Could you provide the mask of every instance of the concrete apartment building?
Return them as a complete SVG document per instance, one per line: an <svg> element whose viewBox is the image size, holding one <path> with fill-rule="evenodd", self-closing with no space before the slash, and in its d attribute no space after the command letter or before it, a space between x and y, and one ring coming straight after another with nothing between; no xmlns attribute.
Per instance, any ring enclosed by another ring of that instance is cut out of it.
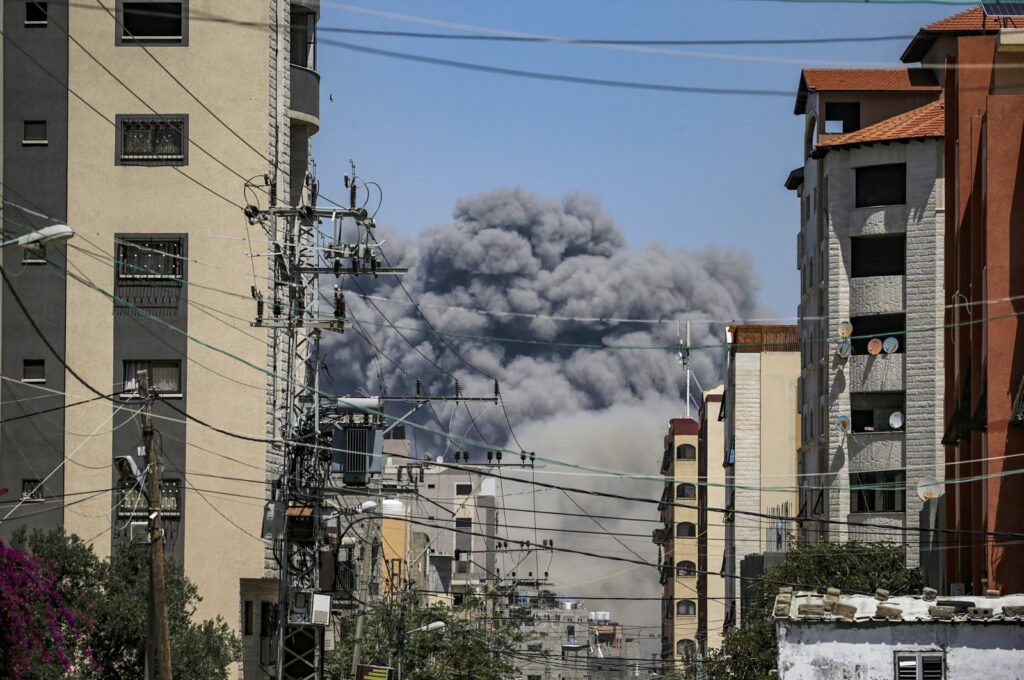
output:
<svg viewBox="0 0 1024 680"><path fill-rule="evenodd" d="M922 28L903 52L903 62L921 64L935 73L945 92L945 268L944 291L945 316L944 439L947 488L944 497L949 538L946 587L951 594L984 594L988 588L1008 593L1024 592L1024 545L983 535L979 532L1024 533L1024 512L1019 501L1024 494L1024 432L1024 354L1021 343L1020 299L1024 292L1020 271L1020 240L1024 183L1021 155L1024 124L1024 6L1020 3L983 3Z"/></svg>
<svg viewBox="0 0 1024 680"><path fill-rule="evenodd" d="M658 507L663 527L654 531L653 540L660 552L662 594L662 634L661 659L664 667L691 668L701 662L709 650L720 645L725 614L726 587L721 573L725 567L725 476L720 456L724 449L723 425L718 418L722 400L722 387L704 393L697 419L679 418L670 420L660 472L666 478L665 489Z"/></svg>
<svg viewBox="0 0 1024 680"><path fill-rule="evenodd" d="M762 574L765 567L783 558L797 527L790 518L797 516L798 493L795 488L800 421L797 405L797 384L800 374L800 348L797 325L740 325L727 328L728 361L723 402L719 417L724 423L724 461L726 484L726 506L737 512L725 526L727 574L734 578L726 578L726 618L723 629L739 626L748 605L745 585Z"/></svg>
<svg viewBox="0 0 1024 680"><path fill-rule="evenodd" d="M935 75L927 69L804 69L794 111L805 118L804 165L791 172L786 184L800 199L801 226L797 241L797 257L801 278L800 322L801 360L798 400L802 419L799 460L801 536L809 540L881 540L908 545L907 564L926 566L928 581L939 584L940 534L917 528L933 528L940 520L934 501L926 507L914 490L923 478L943 479L941 398L944 384L942 340L943 306L942 273L945 200L944 107Z"/></svg>
<svg viewBox="0 0 1024 680"><path fill-rule="evenodd" d="M139 535L146 520L137 492L123 487L112 463L117 456L136 455L140 443L136 370L147 369L161 398L153 405L162 470L167 547L199 589L198 617L222 616L244 637L246 677L266 677L259 651L269 652L269 620L278 594L272 564L265 562L260 503L226 495L262 496L265 489L250 482L272 478L265 444L223 434L182 415L195 414L218 429L260 439L269 428L266 377L243 364L268 365L268 337L243 321L255 316L249 287L267 287L266 265L253 269L242 210L245 179L270 177L278 203L298 202L309 163L309 138L318 128L318 76L315 70L315 31L319 0L247 0L111 1L110 13L88 3L6 1L3 6L3 229L18 235L53 222L72 225L75 238L34 257L19 249L5 249L2 306L0 488L7 488L0 537L7 539L16 527L49 528L61 526L87 540L101 556ZM269 236L256 225L251 235L256 252L266 250ZM250 191L266 207L271 190L260 186ZM26 500L14 510L10 498ZM212 348L229 350L240 362Z"/></svg>

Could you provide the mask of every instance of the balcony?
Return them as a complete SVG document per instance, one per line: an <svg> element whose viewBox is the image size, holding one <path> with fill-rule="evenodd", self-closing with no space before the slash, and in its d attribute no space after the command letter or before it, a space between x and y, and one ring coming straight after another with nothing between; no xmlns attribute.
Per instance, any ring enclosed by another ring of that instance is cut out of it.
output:
<svg viewBox="0 0 1024 680"><path fill-rule="evenodd" d="M850 279L850 316L901 313L905 308L905 277L901 275L885 276L859 277Z"/></svg>
<svg viewBox="0 0 1024 680"><path fill-rule="evenodd" d="M320 75L312 69L292 64L291 69L291 96L289 105L291 116L294 120L300 121L314 128L313 132L319 129L319 101Z"/></svg>
<svg viewBox="0 0 1024 680"><path fill-rule="evenodd" d="M883 431L881 432L871 432L855 433L847 436L847 445L849 452L849 468L851 472L899 469L904 467L904 455L905 435L904 431Z"/></svg>
<svg viewBox="0 0 1024 680"><path fill-rule="evenodd" d="M874 356L861 354L850 357L849 382L849 391L854 392L896 392L904 390L904 354L900 353L882 354Z"/></svg>

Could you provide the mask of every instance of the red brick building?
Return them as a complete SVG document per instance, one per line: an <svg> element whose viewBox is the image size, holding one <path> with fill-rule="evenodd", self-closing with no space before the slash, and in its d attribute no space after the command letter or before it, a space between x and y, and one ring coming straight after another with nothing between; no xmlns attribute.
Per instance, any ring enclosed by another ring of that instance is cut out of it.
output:
<svg viewBox="0 0 1024 680"><path fill-rule="evenodd" d="M945 371L946 523L951 532L946 536L948 585L951 592L981 593L992 587L1007 593L1024 593L1024 541L1001 534L1024 533L1024 325L1020 316L1024 309L1024 39L1024 3L985 3L922 28L906 49L901 60L934 69L945 92L945 278L946 308Z"/></svg>

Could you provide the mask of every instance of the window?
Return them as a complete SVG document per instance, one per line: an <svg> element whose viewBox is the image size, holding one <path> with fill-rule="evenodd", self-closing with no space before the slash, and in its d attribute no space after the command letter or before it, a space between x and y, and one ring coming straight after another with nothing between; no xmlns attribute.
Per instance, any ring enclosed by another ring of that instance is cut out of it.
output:
<svg viewBox="0 0 1024 680"><path fill-rule="evenodd" d="M851 473L850 478L851 492L851 513L896 513L905 511L906 478L905 471L901 470Z"/></svg>
<svg viewBox="0 0 1024 680"><path fill-rule="evenodd" d="M466 496L472 494L472 484L456 484L456 495L462 496Z"/></svg>
<svg viewBox="0 0 1024 680"><path fill-rule="evenodd" d="M166 115L124 115L120 114L116 116L117 138L116 165L187 165L187 148L188 116L183 114Z"/></svg>
<svg viewBox="0 0 1024 680"><path fill-rule="evenodd" d="M452 593L452 602L455 607L463 605L465 601L465 593Z"/></svg>
<svg viewBox="0 0 1024 680"><path fill-rule="evenodd" d="M676 614L680 616L696 616L696 605L692 600L684 599L676 602Z"/></svg>
<svg viewBox="0 0 1024 680"><path fill-rule="evenodd" d="M851 277L892 276L905 274L905 250L906 238L905 234L896 235L857 237L851 238Z"/></svg>
<svg viewBox="0 0 1024 680"><path fill-rule="evenodd" d="M44 27L48 24L47 2L38 2L34 0L30 0L25 3L25 18L24 25L27 27Z"/></svg>
<svg viewBox="0 0 1024 680"><path fill-rule="evenodd" d="M148 499L137 484L131 481L126 481L121 483L119 490L120 496L118 504L118 517L122 519L139 518L146 518L148 514ZM160 484L162 517L166 519L172 519L180 517L181 501L181 483L179 479L163 479Z"/></svg>
<svg viewBox="0 0 1024 680"><path fill-rule="evenodd" d="M254 620L254 602L250 600L244 601L243 622L243 634L246 636L253 636Z"/></svg>
<svg viewBox="0 0 1024 680"><path fill-rule="evenodd" d="M23 373L22 382L31 383L41 383L45 382L45 360L39 359L25 359L23 362Z"/></svg>
<svg viewBox="0 0 1024 680"><path fill-rule="evenodd" d="M188 45L188 9L187 0L182 0L169 2L152 0L119 0L117 4L116 29L116 44L121 45L143 44L148 45Z"/></svg>
<svg viewBox="0 0 1024 680"><path fill-rule="evenodd" d="M119 280L127 279L136 280L181 280L184 275L184 251L182 239L168 239L120 237L117 246L117 276Z"/></svg>
<svg viewBox="0 0 1024 680"><path fill-rule="evenodd" d="M273 637L276 631L277 617L277 605L273 602L261 601L260 614L260 628L259 633L260 637L267 638Z"/></svg>
<svg viewBox="0 0 1024 680"><path fill-rule="evenodd" d="M855 169L856 174L855 203L856 207L863 207L904 204L906 200L906 164L892 164L860 167Z"/></svg>
<svg viewBox="0 0 1024 680"><path fill-rule="evenodd" d="M138 371L148 371L151 389L157 391L163 396L181 396L181 362L177 360L126 360L123 364L124 368L123 377L123 393L130 394L137 394L140 388L137 377Z"/></svg>
<svg viewBox="0 0 1024 680"><path fill-rule="evenodd" d="M677 485L677 491L676 495L677 499L695 499L697 495L695 485L690 483L681 483Z"/></svg>
<svg viewBox="0 0 1024 680"><path fill-rule="evenodd" d="M47 122L39 120L24 120L23 139L22 146L44 146L48 144L47 129Z"/></svg>
<svg viewBox="0 0 1024 680"><path fill-rule="evenodd" d="M853 329L853 334L850 340L854 354L867 354L869 342L874 338L882 340L892 336L899 342L895 352L904 353L907 338L906 333L906 319L904 313L854 317L850 319Z"/></svg>
<svg viewBox="0 0 1024 680"><path fill-rule="evenodd" d="M290 56L292 65L312 69L316 69L316 15L312 12L297 10L293 10L290 15L291 30L290 37Z"/></svg>
<svg viewBox="0 0 1024 680"><path fill-rule="evenodd" d="M696 576L696 566L694 562L686 560L678 562L677 567L677 577L691 578Z"/></svg>
<svg viewBox="0 0 1024 680"><path fill-rule="evenodd" d="M39 502L44 500L43 491L43 487L40 480L30 479L22 480L22 486L21 501L26 502Z"/></svg>
<svg viewBox="0 0 1024 680"><path fill-rule="evenodd" d="M945 676L944 672L945 668L943 653L917 653L897 652L895 660L896 673L895 680L943 680Z"/></svg>
<svg viewBox="0 0 1024 680"><path fill-rule="evenodd" d="M543 643L527 643L527 651L533 653L541 653L543 650ZM534 676L539 678L541 676Z"/></svg>
<svg viewBox="0 0 1024 680"><path fill-rule="evenodd" d="M677 655L686 659L693 659L696 655L696 644L695 640L686 639L677 641L676 650Z"/></svg>
<svg viewBox="0 0 1024 680"><path fill-rule="evenodd" d="M676 450L676 456L677 460L696 460L697 454L696 449L693 445L687 444L680 444Z"/></svg>
<svg viewBox="0 0 1024 680"><path fill-rule="evenodd" d="M836 134L852 132L860 128L860 107L859 102L826 102L825 107L825 134Z"/></svg>
<svg viewBox="0 0 1024 680"><path fill-rule="evenodd" d="M905 392L872 392L850 394L852 431L856 433L901 431L903 429ZM896 413L900 414L898 418L893 417Z"/></svg>
<svg viewBox="0 0 1024 680"><path fill-rule="evenodd" d="M690 522L680 522L677 525L676 537L681 538L692 538L696 536L696 525Z"/></svg>
<svg viewBox="0 0 1024 680"><path fill-rule="evenodd" d="M472 518L466 517L458 517L455 521L456 528L467 529L472 529Z"/></svg>

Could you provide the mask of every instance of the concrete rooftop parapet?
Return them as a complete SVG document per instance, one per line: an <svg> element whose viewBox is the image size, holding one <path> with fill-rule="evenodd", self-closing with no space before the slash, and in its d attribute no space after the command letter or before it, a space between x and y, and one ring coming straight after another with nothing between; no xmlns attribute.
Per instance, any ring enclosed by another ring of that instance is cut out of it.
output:
<svg viewBox="0 0 1024 680"><path fill-rule="evenodd" d="M810 592L782 592L775 599L774 618L795 621L856 623L935 622L966 623L1009 623L1024 624L1024 594L1001 596L960 596L944 598L929 592L923 595L886 597L887 592L881 589L874 595L837 595L831 587L826 595Z"/></svg>

